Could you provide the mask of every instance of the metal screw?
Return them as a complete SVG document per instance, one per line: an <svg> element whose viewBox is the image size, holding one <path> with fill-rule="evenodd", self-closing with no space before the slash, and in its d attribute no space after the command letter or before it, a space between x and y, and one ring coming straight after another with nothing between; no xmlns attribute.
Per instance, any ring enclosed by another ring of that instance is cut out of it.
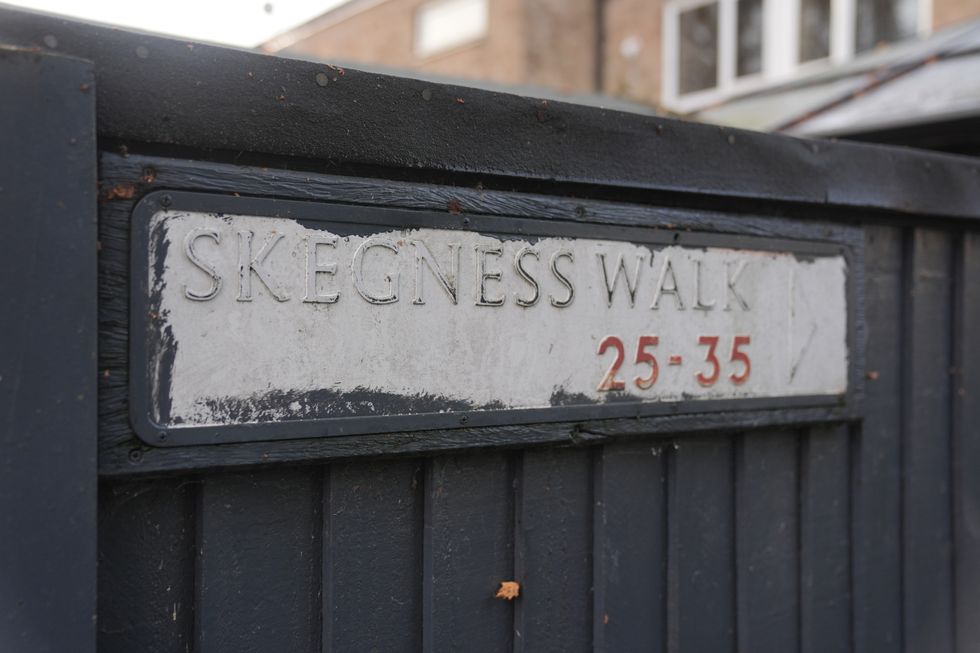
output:
<svg viewBox="0 0 980 653"><path fill-rule="evenodd" d="M316 82L319 86L324 87L328 85L329 81L329 77L323 72L318 72L315 77Z"/></svg>
<svg viewBox="0 0 980 653"><path fill-rule="evenodd" d="M432 91L428 89L424 89L421 93L422 99L427 101L431 99L432 95Z"/></svg>
<svg viewBox="0 0 980 653"><path fill-rule="evenodd" d="M146 59L149 55L149 50L145 46L139 45L135 50L136 56L141 59Z"/></svg>
<svg viewBox="0 0 980 653"><path fill-rule="evenodd" d="M164 432L159 432L157 436L158 442L162 442L166 441L168 435Z"/></svg>
<svg viewBox="0 0 980 653"><path fill-rule="evenodd" d="M468 421L468 417L466 416L462 416L460 419L460 423L462 424L466 424Z"/></svg>
<svg viewBox="0 0 980 653"><path fill-rule="evenodd" d="M137 463L141 462L143 455L141 449L135 449L130 450L128 456L130 463Z"/></svg>
<svg viewBox="0 0 980 653"><path fill-rule="evenodd" d="M160 198L160 205L164 207L169 207L172 203L172 198L168 193Z"/></svg>

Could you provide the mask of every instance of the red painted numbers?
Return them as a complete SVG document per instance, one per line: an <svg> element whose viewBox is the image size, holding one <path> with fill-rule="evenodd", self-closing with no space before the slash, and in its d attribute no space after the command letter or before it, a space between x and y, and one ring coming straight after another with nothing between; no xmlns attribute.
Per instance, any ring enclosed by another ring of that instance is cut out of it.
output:
<svg viewBox="0 0 980 653"><path fill-rule="evenodd" d="M636 376L633 381L636 387L642 390L647 390L654 386L659 376L659 364L652 350L659 345L659 337L654 335L647 335L638 337L634 360L635 364L649 366L649 372L644 376ZM616 353L613 362L597 387L598 392L625 390L626 381L616 377L625 359L625 347L622 340L617 336L610 335L603 338L598 347L597 355L602 356L610 349L614 349ZM722 364L717 355L717 349L720 338L716 336L699 336L697 345L707 347L704 360L708 367L697 372L694 377L702 387L709 387L715 385L721 375ZM737 368L728 375L729 381L735 385L742 385L748 380L751 370L751 362L746 348L752 343L749 335L738 335L733 338L729 360ZM669 365L680 365L683 359L678 355L670 355Z"/></svg>

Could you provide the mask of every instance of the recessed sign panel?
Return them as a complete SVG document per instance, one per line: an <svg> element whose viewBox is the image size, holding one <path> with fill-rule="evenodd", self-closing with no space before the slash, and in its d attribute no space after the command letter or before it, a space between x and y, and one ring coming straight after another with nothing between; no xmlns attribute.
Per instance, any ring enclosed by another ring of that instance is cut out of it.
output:
<svg viewBox="0 0 980 653"><path fill-rule="evenodd" d="M837 245L540 221L477 217L479 232L458 216L389 209L265 201L191 198L176 194L168 206L146 201L136 215L133 264L140 274L134 286L134 424L143 438L159 444L181 444L647 415L668 411L833 403L848 392L848 273L845 252Z"/></svg>

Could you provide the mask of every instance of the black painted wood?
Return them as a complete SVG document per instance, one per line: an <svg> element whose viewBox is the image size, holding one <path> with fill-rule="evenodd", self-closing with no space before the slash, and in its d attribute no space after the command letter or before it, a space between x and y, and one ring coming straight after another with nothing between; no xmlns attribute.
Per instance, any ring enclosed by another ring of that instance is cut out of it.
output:
<svg viewBox="0 0 980 653"><path fill-rule="evenodd" d="M691 651L736 651L736 567L735 548L734 444L731 434L707 439L690 440L679 444L668 467L668 649L680 653Z"/></svg>
<svg viewBox="0 0 980 653"><path fill-rule="evenodd" d="M858 417L861 392L860 378L854 378L854 402L840 407L726 411L696 415L672 415L650 418L434 431L241 444L234 446L200 446L163 449L143 446L131 431L128 412L128 299L129 223L133 206L140 195L152 189L184 189L361 203L383 206L447 211L457 201L476 229L481 214L585 223L718 232L765 237L823 240L849 247L854 254L852 275L859 281L863 245L859 228L820 220L792 221L752 212L742 215L701 210L684 210L633 204L579 200L461 188L351 178L130 155L126 157L105 153L101 159L101 181L103 189L132 188L134 196L103 203L99 230L103 256L100 262L101 333L100 338L100 471L107 476L183 470L193 467L222 468L261 463L323 460L331 458L463 449L475 446L512 446L538 443L588 444L638 433L673 433L778 424L787 425ZM858 367L863 359L859 328L852 356ZM861 314L861 289L852 300L856 316ZM134 463L133 452L141 454Z"/></svg>
<svg viewBox="0 0 980 653"><path fill-rule="evenodd" d="M195 572L197 483L180 478L132 483L104 483L100 489L99 522L99 553L98 650L104 653L126 653L143 650L164 653L183 653L195 647Z"/></svg>
<svg viewBox="0 0 980 653"><path fill-rule="evenodd" d="M595 497L595 609L594 613L595 649L599 651L663 650L667 642L667 501L666 469L674 448L668 443L646 440L637 442L606 445L600 449L596 458Z"/></svg>
<svg viewBox="0 0 980 653"><path fill-rule="evenodd" d="M813 142L639 115L350 70L238 50L104 28L10 9L0 9L0 42L46 50L54 37L58 51L94 61L99 95L98 126L103 138L209 151L209 156L238 160L249 152L318 169L331 165L334 169L495 179L510 185L574 184L577 196L615 188L621 193L636 189L685 195L689 203L709 197L735 197L922 212L977 218L979 166L968 158L851 143Z"/></svg>
<svg viewBox="0 0 980 653"><path fill-rule="evenodd" d="M980 608L980 486L973 471L980 463L980 353L972 335L980 330L980 240L971 225L979 216L977 160L886 149L777 138L347 71L323 87L314 79L324 66L122 33L0 9L0 41L93 56L98 84L88 87L90 65L33 51L0 53L0 83L7 87L11 65L67 69L54 101L27 103L45 84L13 91L0 111L14 143L1 195L5 209L32 219L8 221L7 243L63 237L52 279L91 288L92 117L96 103L103 151L128 144L129 155L103 153L100 172L104 202L99 217L99 456L100 472L98 644L101 650L632 650L973 651L980 636L975 615ZM852 247L859 335L851 351L859 402L841 409L727 411L711 415L408 434L162 451L137 444L127 423L128 216L142 193L164 188L451 211L473 220L489 215L830 241ZM0 325L9 347L0 352L0 383L7 384L10 356L32 355L29 383L6 395L1 499L7 581L1 596L4 650L92 650L93 474L91 296L57 285L56 301L24 302L17 282L3 298ZM44 252L36 246L10 249L4 278L24 280L27 259ZM520 581L524 594L512 603L493 597L502 580ZM51 129L20 128L51 116Z"/></svg>
<svg viewBox="0 0 980 653"><path fill-rule="evenodd" d="M427 651L464 650L476 652L509 650L513 645L514 607L512 602L494 596L503 581L514 581L514 472L511 458L499 453L437 457L428 462L426 478L423 590L423 649Z"/></svg>
<svg viewBox="0 0 980 653"><path fill-rule="evenodd" d="M209 476L201 484L197 517L198 556L197 573L196 650L205 653L236 653L276 651L320 651L321 591L320 584L322 512L322 484L320 469L298 470Z"/></svg>
<svg viewBox="0 0 980 653"><path fill-rule="evenodd" d="M980 468L980 338L980 293L977 286L980 275L980 232L967 232L961 236L955 287L956 317L954 337L954 359L957 373L954 379L954 438L953 450L954 472L954 525L956 652L961 653L973 652L980 641L980 596L980 476L977 472Z"/></svg>
<svg viewBox="0 0 980 653"><path fill-rule="evenodd" d="M338 463L330 466L324 476L323 505L324 523L322 560L323 624L323 650L418 651L421 645L422 629L422 562L424 487L423 463L418 459L360 464Z"/></svg>
<svg viewBox="0 0 980 653"><path fill-rule="evenodd" d="M590 450L550 448L523 452L515 470L517 478L516 577L521 583L521 598L515 605L514 649L520 651L589 651L592 645L592 596L593 592L592 561L593 530L592 517L592 459Z"/></svg>
<svg viewBox="0 0 980 653"><path fill-rule="evenodd" d="M800 503L799 507L800 613L801 652L806 653L820 653L826 651L848 651L853 649L852 602L851 459L851 434L847 424L828 427L815 427L801 440L799 481Z"/></svg>
<svg viewBox="0 0 980 653"><path fill-rule="evenodd" d="M734 481L736 534L737 650L766 652L799 650L800 548L798 455L798 435L790 431L773 431L739 435L735 447L735 477Z"/></svg>
<svg viewBox="0 0 980 653"><path fill-rule="evenodd" d="M954 624L952 573L951 456L951 371L953 363L950 337L952 330L952 274L953 250L951 235L941 231L919 228L907 234L906 290L908 297L903 360L906 364L903 391L904 440L903 445L903 515L904 639L906 651L940 653L953 650Z"/></svg>
<svg viewBox="0 0 980 653"><path fill-rule="evenodd" d="M855 447L853 503L854 611L854 630L855 650L861 653L885 653L901 650L902 634L901 464L902 456L902 395L903 308L907 299L903 289L904 251L902 230L896 227L870 226L866 228L866 297L867 345L865 415Z"/></svg>
<svg viewBox="0 0 980 653"><path fill-rule="evenodd" d="M95 360L97 324L96 278L95 111L92 64L61 56L0 48L0 207L0 278L3 284L0 294L0 649L29 652L73 650L85 653L95 649L97 496Z"/></svg>

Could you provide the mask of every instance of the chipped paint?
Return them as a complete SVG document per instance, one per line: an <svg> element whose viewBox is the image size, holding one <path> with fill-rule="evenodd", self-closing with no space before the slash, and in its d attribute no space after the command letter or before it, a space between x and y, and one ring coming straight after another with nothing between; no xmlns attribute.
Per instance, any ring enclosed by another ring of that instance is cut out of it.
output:
<svg viewBox="0 0 980 653"><path fill-rule="evenodd" d="M261 424L343 417L436 414L608 404L841 395L847 391L847 266L843 255L800 256L798 252L642 243L582 238L501 236L459 229L359 227L278 218L170 210L155 213L148 228L148 289L157 319L150 321L149 347L152 421L171 429L228 424ZM612 392L598 389L614 361L617 346L624 350ZM601 341L617 340L599 354Z"/></svg>

